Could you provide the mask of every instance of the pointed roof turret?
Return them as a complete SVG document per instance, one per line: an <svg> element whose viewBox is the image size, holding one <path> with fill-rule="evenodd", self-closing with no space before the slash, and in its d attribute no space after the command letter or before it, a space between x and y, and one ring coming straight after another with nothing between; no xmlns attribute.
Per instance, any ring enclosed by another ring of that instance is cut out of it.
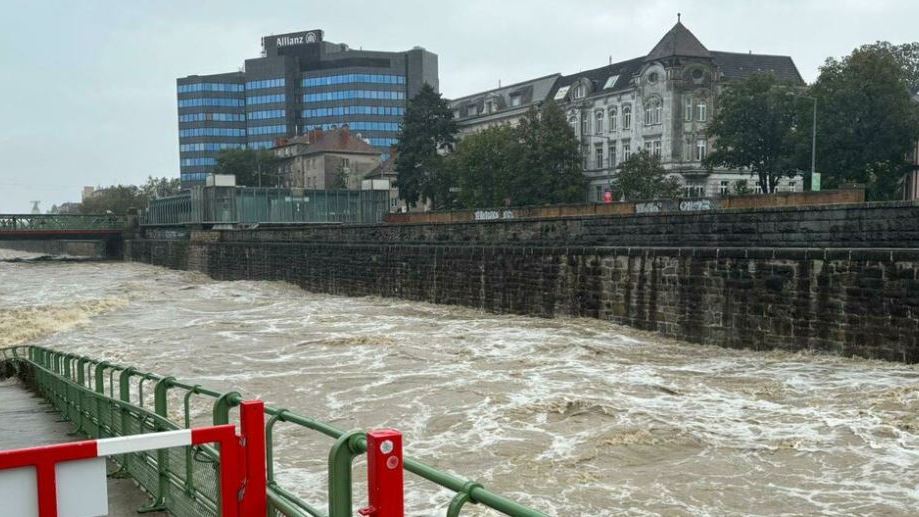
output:
<svg viewBox="0 0 919 517"><path fill-rule="evenodd" d="M671 30L663 37L645 58L645 61L651 61L663 59L676 56L685 57L712 58L711 54L701 42L678 20Z"/></svg>

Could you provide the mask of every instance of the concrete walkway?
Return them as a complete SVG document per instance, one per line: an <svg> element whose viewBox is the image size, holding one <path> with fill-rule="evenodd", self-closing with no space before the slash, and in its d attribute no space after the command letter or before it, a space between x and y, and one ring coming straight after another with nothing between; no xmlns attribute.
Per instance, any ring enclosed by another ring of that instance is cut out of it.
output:
<svg viewBox="0 0 919 517"><path fill-rule="evenodd" d="M85 438L78 436L67 436L73 427L71 423L60 421L59 414L55 411L38 396L29 391L21 384L14 380L0 381L0 450L29 447L80 440ZM138 515L135 510L149 501L147 496L128 479L108 479L109 502L109 517L132 517ZM148 516L166 516L162 513L149 513Z"/></svg>

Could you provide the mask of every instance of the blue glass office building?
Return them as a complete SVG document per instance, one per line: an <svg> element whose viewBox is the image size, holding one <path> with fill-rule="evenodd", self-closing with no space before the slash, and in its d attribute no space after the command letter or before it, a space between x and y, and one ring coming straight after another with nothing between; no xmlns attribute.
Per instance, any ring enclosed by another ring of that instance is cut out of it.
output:
<svg viewBox="0 0 919 517"><path fill-rule="evenodd" d="M384 154L394 145L407 101L426 83L438 88L437 55L418 47L402 52L354 50L345 45L323 41L322 30L302 32L262 37L262 57L245 60L244 71L210 75L195 75L177 79L180 170L183 186L201 185L216 163L216 156L222 149L245 148L270 148L278 138L294 136L316 128L327 129L347 124L353 133L359 133Z"/></svg>

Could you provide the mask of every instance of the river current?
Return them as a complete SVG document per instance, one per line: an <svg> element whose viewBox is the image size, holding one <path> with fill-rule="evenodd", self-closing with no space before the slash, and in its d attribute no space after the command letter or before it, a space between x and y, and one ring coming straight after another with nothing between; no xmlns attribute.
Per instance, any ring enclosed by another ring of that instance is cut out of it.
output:
<svg viewBox="0 0 919 517"><path fill-rule="evenodd" d="M407 455L475 481L553 516L670 515L915 515L919 506L919 368L911 365L802 353L744 351L689 344L595 320L532 318L490 314L471 309L371 297L351 298L309 293L281 282L220 282L197 273L176 271L136 263L9 261L27 255L0 250L0 345L37 344L130 365L222 390L232 390L345 428L396 427L405 433ZM281 484L316 503L324 500L328 440L289 426L279 428L276 463ZM451 494L409 477L407 515L443 515ZM203 421L209 408L195 407L196 418ZM474 507L467 515L492 515Z"/></svg>

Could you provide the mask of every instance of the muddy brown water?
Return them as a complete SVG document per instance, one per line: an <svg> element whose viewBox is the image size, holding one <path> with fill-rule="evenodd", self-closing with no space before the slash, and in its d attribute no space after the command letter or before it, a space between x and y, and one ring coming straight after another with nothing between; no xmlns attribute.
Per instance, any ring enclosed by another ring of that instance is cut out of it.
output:
<svg viewBox="0 0 919 517"><path fill-rule="evenodd" d="M199 274L130 263L2 261L24 255L0 250L0 346L28 343L89 355L224 390L231 389L347 429L390 426L404 431L408 455L462 476L554 516L659 515L916 515L919 508L919 370L916 366L802 353L744 351L689 344L595 320L543 319L489 314L472 309L369 297L351 298L309 293L279 282L218 282ZM312 502L323 505L328 440L288 426L278 429L277 470L282 484ZM409 515L443 515L451 494L411 477L408 492ZM197 420L204 421L210 410L203 402L193 408ZM472 506L468 515L493 515ZM360 486L355 495L358 506L364 496Z"/></svg>

